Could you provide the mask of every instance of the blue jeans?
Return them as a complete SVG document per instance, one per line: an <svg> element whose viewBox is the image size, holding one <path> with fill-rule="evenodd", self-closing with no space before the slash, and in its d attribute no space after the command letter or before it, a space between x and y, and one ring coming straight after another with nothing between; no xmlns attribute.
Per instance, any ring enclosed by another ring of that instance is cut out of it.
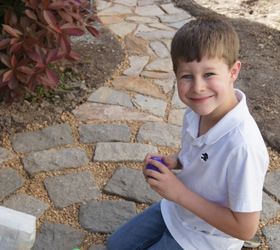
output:
<svg viewBox="0 0 280 250"><path fill-rule="evenodd" d="M110 236L107 242L107 249L110 250L176 250L183 250L180 246L174 239L168 230L164 222L161 212L160 205L160 201L147 209L142 213L136 216L129 221L123 225L115 232Z"/></svg>

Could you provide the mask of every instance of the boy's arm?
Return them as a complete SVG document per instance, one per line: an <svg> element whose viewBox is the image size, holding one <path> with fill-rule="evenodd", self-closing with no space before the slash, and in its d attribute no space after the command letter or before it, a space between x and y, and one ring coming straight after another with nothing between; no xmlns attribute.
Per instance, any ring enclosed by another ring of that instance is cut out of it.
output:
<svg viewBox="0 0 280 250"><path fill-rule="evenodd" d="M259 221L260 212L252 212L248 213L234 212L229 209L218 204L213 202L209 201L188 189L182 184L185 188L181 190L181 194L173 201L180 205L189 210L205 221L221 231L222 231L234 237L244 240L248 240L252 239L256 232L258 227Z"/></svg>
<svg viewBox="0 0 280 250"><path fill-rule="evenodd" d="M176 203L192 212L205 221L221 231L234 237L244 240L252 239L258 227L259 219L259 212L243 213L230 211L231 210L216 203L212 202L193 192L189 189L170 171L160 164L154 163L160 169L161 173L150 170L145 170L145 175L154 178L148 178L147 181L152 188L163 197Z"/></svg>

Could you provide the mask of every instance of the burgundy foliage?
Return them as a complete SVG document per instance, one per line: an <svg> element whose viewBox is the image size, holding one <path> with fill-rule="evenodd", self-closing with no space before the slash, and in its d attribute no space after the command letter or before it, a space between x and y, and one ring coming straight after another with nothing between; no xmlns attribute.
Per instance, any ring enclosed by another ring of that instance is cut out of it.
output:
<svg viewBox="0 0 280 250"><path fill-rule="evenodd" d="M79 60L79 55L71 49L70 36L82 36L87 29L93 36L98 36L98 31L90 24L97 19L94 15L89 15L88 10L90 9L88 0L19 0L14 2L22 3L24 8L20 13L16 9L16 3L14 8L11 7L4 9L4 22L2 25L2 35L0 35L0 96L12 100L18 97L22 97L28 91L34 91L36 87L42 85L46 90L56 88L59 81L59 77L50 65L54 64L64 59L71 60ZM0 2L0 7L4 8Z"/></svg>

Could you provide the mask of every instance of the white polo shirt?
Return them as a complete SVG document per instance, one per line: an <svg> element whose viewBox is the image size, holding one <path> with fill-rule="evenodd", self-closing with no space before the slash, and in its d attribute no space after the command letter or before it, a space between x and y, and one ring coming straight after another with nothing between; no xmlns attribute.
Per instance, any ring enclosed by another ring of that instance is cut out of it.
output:
<svg viewBox="0 0 280 250"><path fill-rule="evenodd" d="M247 212L260 211L262 208L262 192L264 180L269 161L268 153L265 144L258 128L253 118L250 114L246 102L246 96L239 90L235 90L239 103L228 113L212 128L204 135L197 137L199 126L199 115L190 110L186 111L183 123L181 149L179 157L183 167L182 171L176 175L189 189L207 199L237 212ZM163 199L161 203L161 209L163 217L169 231L182 248L188 250L201 249L211 250L236 250L242 248L243 242L224 233L207 223L186 209L173 202Z"/></svg>

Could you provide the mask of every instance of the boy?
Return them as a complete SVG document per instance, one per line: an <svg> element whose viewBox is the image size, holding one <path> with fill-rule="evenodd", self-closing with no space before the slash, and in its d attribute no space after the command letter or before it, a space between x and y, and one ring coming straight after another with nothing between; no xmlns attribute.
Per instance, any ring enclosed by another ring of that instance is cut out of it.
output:
<svg viewBox="0 0 280 250"><path fill-rule="evenodd" d="M183 249L192 250L196 249L203 250L213 249L218 250L234 250L241 249L244 241L252 238L257 230L262 202L262 191L264 179L269 160L266 147L258 128L247 107L245 94L234 88L234 83L238 76L241 64L238 59L239 45L239 39L233 28L227 21L217 17L205 17L190 22L177 31L172 41L171 50L174 71L176 75L179 95L180 99L189 107L185 114L182 131L182 140L180 152L175 156L161 156L167 168L161 163L151 159L152 155L148 154L145 159L146 164L150 163L157 167L160 172L147 169L142 170L149 185L164 198L161 202L152 206L123 226L108 239L108 249L120 250L149 249L170 250ZM179 168L183 169L176 175L170 170Z"/></svg>

